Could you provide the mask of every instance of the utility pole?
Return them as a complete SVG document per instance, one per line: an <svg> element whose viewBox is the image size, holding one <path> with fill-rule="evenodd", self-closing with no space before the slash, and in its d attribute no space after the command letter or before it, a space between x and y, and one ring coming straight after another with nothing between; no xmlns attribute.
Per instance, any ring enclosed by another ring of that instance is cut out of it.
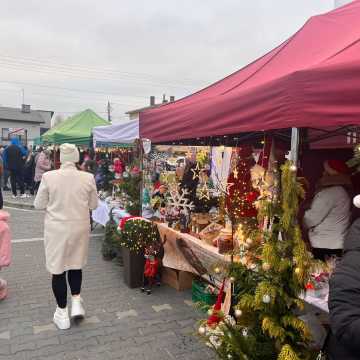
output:
<svg viewBox="0 0 360 360"><path fill-rule="evenodd" d="M107 108L108 121L111 122L111 108L110 101L108 101Z"/></svg>
<svg viewBox="0 0 360 360"><path fill-rule="evenodd" d="M23 88L21 92L22 92L22 104L25 104L25 99L24 101L25 97L24 90Z"/></svg>

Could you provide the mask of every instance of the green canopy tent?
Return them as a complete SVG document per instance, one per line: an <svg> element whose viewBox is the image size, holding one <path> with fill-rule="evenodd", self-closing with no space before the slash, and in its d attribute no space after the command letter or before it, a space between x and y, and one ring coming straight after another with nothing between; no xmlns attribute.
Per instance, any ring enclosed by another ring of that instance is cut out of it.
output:
<svg viewBox="0 0 360 360"><path fill-rule="evenodd" d="M41 138L44 143L55 144L70 143L78 145L84 145L88 146L90 144L92 133L92 129L97 126L109 125L109 122L108 122L99 116L93 111L90 108L84 111L73 116L69 118L63 122L44 133Z"/></svg>

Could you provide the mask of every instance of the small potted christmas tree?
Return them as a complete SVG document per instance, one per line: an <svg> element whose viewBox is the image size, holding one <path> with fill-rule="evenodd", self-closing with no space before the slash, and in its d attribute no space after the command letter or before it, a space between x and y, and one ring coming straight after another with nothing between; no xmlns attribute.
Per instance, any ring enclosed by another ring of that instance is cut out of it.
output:
<svg viewBox="0 0 360 360"><path fill-rule="evenodd" d="M121 248L124 265L124 282L131 288L139 287L142 285L144 265L144 249L148 246L160 242L160 236L156 225L149 221L142 218L131 218L124 222L123 223L121 228L117 235L118 241Z"/></svg>

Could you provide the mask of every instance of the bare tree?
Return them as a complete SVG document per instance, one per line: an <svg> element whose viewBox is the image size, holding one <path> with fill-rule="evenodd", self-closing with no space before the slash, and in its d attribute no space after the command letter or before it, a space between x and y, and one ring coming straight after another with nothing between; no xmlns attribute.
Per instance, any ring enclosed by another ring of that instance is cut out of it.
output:
<svg viewBox="0 0 360 360"><path fill-rule="evenodd" d="M58 114L52 119L52 123L51 125L52 127L56 126L62 122L64 121L64 117L62 115Z"/></svg>

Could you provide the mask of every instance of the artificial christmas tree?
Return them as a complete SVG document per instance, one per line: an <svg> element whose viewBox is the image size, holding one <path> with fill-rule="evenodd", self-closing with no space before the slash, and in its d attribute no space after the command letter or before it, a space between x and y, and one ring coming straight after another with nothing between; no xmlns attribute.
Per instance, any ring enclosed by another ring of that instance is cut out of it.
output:
<svg viewBox="0 0 360 360"><path fill-rule="evenodd" d="M215 334L213 330L206 331L205 337L221 359L258 360L272 359L285 360L303 360L314 359L318 355L309 349L311 335L306 325L297 315L298 310L303 309L303 301L299 298L308 281L312 264L311 258L301 237L301 233L297 220L299 200L304 197L304 192L298 180L292 164L288 162L282 168L280 202L276 202L277 208L275 212L260 211L259 223L263 224L263 217L268 217L268 227L261 226L252 236L256 239L261 238L258 246L252 250L258 255L253 260L251 268L241 263L233 263L229 275L232 280L236 302L232 312L236 315L236 323L224 320L217 328Z"/></svg>

